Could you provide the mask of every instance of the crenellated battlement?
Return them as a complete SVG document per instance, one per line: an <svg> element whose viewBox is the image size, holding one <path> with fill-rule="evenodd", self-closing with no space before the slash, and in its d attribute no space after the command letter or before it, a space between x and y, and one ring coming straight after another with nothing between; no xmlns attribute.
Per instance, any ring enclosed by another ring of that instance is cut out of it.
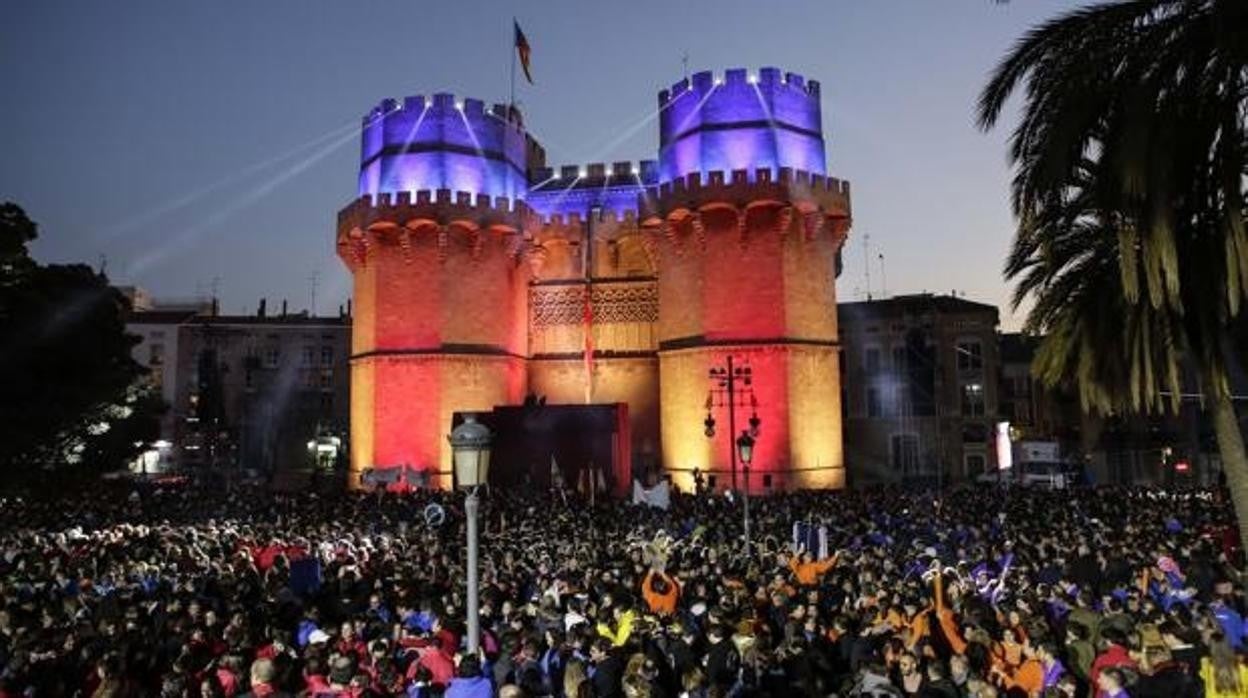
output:
<svg viewBox="0 0 1248 698"><path fill-rule="evenodd" d="M378 236L388 240L394 237L395 231L411 231L428 228L446 231L453 228L471 231L491 230L511 240L507 243L514 252L539 224L537 217L529 206L522 200L441 189L436 191L424 190L413 192L382 193L375 197L368 195L360 196L338 213L337 244L340 250L352 250L343 257L350 263L366 258L369 239Z"/></svg>
<svg viewBox="0 0 1248 698"><path fill-rule="evenodd" d="M609 166L605 163L591 163L584 165L566 165L558 168L552 167L544 167L533 170L533 191L565 187L575 182L577 186L646 185L657 183L659 173L658 160L642 160L637 162L623 161L612 162Z"/></svg>
<svg viewBox="0 0 1248 698"><path fill-rule="evenodd" d="M721 75L716 75L710 71L701 71L678 81L669 88L661 90L658 97L660 108L665 108L671 101L679 98L688 93L695 93L700 97L717 88L729 88L758 86L760 90L781 87L815 100L820 99L820 82L813 80L808 80L800 74L782 71L773 67L765 67L755 73L745 69L728 69Z"/></svg>
<svg viewBox="0 0 1248 698"><path fill-rule="evenodd" d="M399 111L411 113L432 110L455 111L462 112L468 121L483 121L487 118L495 119L519 133L525 133L522 124L518 121L509 119L507 105L500 103L493 103L487 111L484 101L474 98L458 97L450 93L435 93L431 95L410 95L401 99L389 98L383 99L363 116L363 126L367 127L375 121L383 117Z"/></svg>
<svg viewBox="0 0 1248 698"><path fill-rule="evenodd" d="M653 196L639 196L637 203L640 218L644 225L657 225L670 217L712 208L731 208L743 211L762 205L794 206L803 211L821 211L828 216L848 221L852 216L851 187L848 181L815 173L787 168L774 172L768 168L761 168L753 171L737 170L731 172L715 171L703 173L696 172L659 185Z"/></svg>
<svg viewBox="0 0 1248 698"><path fill-rule="evenodd" d="M812 193L831 193L849 198L850 186L849 181L821 174L781 167L777 175L770 167L751 170L695 172L659 185L657 194L661 197L699 193L705 190L721 190L726 187L747 187L753 185L778 185L808 191Z"/></svg>
<svg viewBox="0 0 1248 698"><path fill-rule="evenodd" d="M403 208L412 206L445 205L483 209L490 209L502 213L532 213L523 199L511 199L507 197L491 197L485 194L440 189L418 191L382 192L375 197L366 194L356 199L340 212L340 216L355 209Z"/></svg>

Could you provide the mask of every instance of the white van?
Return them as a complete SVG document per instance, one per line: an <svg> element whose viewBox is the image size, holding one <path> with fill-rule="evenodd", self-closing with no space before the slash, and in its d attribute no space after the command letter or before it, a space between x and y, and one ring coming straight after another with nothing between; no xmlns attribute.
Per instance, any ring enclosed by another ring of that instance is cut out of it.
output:
<svg viewBox="0 0 1248 698"><path fill-rule="evenodd" d="M1065 489L1073 484L1072 479L1065 464L1053 462L1026 462L1017 464L1013 467L1003 472L994 472L981 474L976 480L983 483L1009 485L1020 485L1026 487L1033 487L1056 490Z"/></svg>

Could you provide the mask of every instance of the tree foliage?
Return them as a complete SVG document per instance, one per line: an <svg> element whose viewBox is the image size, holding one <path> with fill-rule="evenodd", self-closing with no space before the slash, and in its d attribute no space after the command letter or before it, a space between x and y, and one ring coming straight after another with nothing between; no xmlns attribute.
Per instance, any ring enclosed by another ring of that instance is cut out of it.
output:
<svg viewBox="0 0 1248 698"><path fill-rule="evenodd" d="M1011 138L1012 200L1019 227L1005 271L1017 282L1015 305L1029 297L1036 303L1028 319L1029 329L1045 334L1035 370L1047 382L1076 386L1085 408L1100 412L1151 411L1177 406L1180 362L1185 355L1201 367L1206 389L1227 396L1227 329L1248 297L1248 233L1245 229L1245 85L1248 81L1248 2L1220 0L1162 0L1100 4L1070 12L1027 33L998 67L981 96L978 119L985 129L996 124L1011 94L1023 93L1022 117Z"/></svg>
<svg viewBox="0 0 1248 698"><path fill-rule="evenodd" d="M1182 368L1193 366L1213 421L1226 480L1238 514L1241 537L1248 541L1248 455L1230 394L1229 375L1239 356L1233 345L1248 292L1248 232L1245 228L1248 166L1248 2L1238 0L1135 0L1094 5L1070 12L1029 31L1001 62L980 97L979 120L984 129L996 125L1010 96L1022 92L1022 116L1011 137L1012 201L1018 226L1005 274L1018 282L1014 303L1032 299L1028 328L1044 335L1032 369L1045 384L1075 388L1085 409L1103 414L1146 413L1179 408Z"/></svg>
<svg viewBox="0 0 1248 698"><path fill-rule="evenodd" d="M84 265L40 265L30 257L27 245L36 238L36 226L17 205L0 205L0 387L0 480L10 483L38 479L49 470L69 468L99 471L119 468L158 437L161 402L146 382L146 369L132 359L131 350L138 339L125 332L126 301L119 292L109 286L106 278Z"/></svg>

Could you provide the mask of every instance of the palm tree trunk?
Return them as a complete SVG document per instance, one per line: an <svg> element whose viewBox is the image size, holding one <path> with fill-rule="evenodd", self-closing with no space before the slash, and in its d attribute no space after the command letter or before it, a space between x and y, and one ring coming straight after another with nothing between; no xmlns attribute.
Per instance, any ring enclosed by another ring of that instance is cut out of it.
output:
<svg viewBox="0 0 1248 698"><path fill-rule="evenodd" d="M1211 408L1221 460L1237 520L1241 546L1248 546L1248 454L1230 395L1214 389L1211 399ZM1245 574L1244 565L1248 565L1248 554L1241 554L1241 583L1248 583L1248 578Z"/></svg>

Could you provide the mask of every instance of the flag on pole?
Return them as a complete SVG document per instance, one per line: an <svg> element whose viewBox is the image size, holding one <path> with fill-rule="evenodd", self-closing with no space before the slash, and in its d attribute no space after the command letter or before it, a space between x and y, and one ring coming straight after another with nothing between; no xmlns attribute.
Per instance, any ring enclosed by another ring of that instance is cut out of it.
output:
<svg viewBox="0 0 1248 698"><path fill-rule="evenodd" d="M529 44L517 21L513 20L515 48L518 54L521 65L527 81L533 85L530 63L531 49Z"/></svg>

